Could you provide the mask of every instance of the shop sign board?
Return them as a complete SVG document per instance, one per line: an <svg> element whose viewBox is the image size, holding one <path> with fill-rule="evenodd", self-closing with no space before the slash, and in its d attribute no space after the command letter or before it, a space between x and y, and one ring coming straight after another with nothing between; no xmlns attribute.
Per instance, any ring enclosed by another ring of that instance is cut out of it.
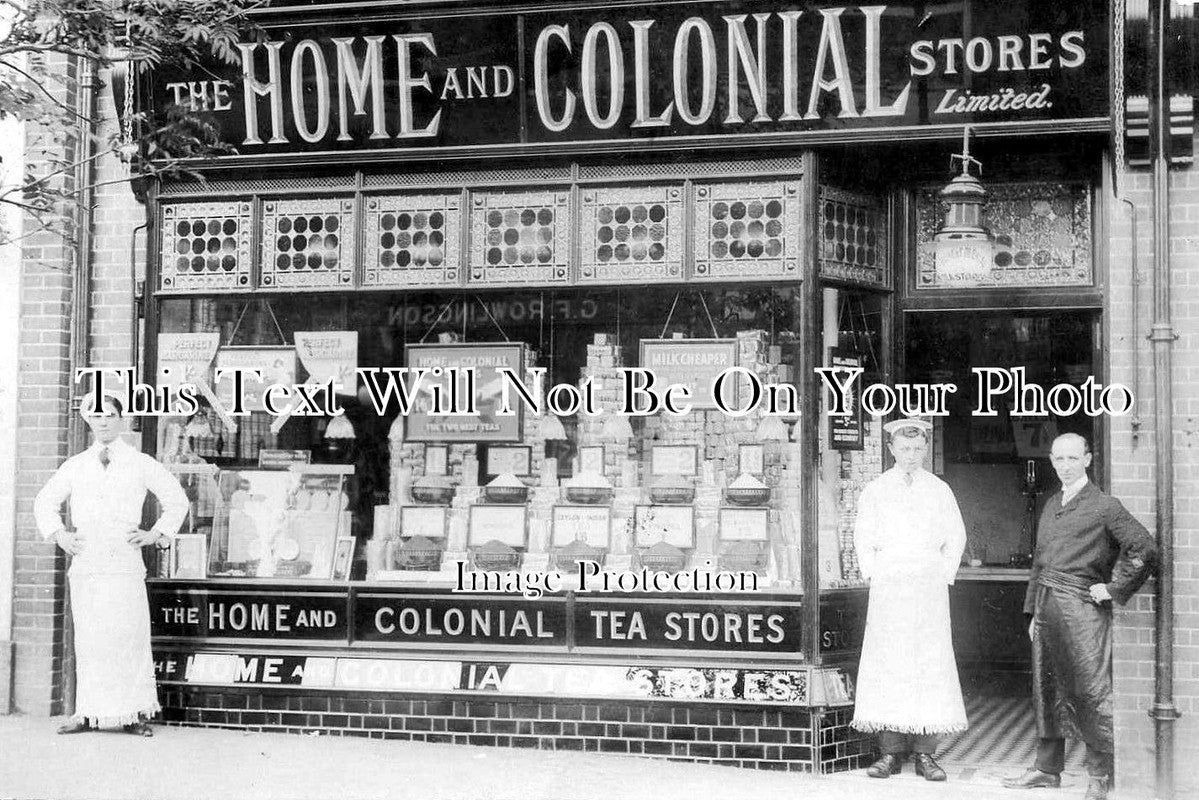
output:
<svg viewBox="0 0 1199 800"><path fill-rule="evenodd" d="M233 591L194 589L175 591L164 586L151 585L149 593L152 630L155 637L198 638L231 638L235 639L346 641L349 634L346 597L342 593L290 592L284 595L260 589Z"/></svg>
<svg viewBox="0 0 1199 800"><path fill-rule="evenodd" d="M667 603L642 602L638 603L579 594L574 605L575 650L608 648L660 650L685 650L747 653L794 654L802 651L800 604L787 605L698 602L674 599Z"/></svg>
<svg viewBox="0 0 1199 800"><path fill-rule="evenodd" d="M203 113L239 154L225 158L344 154L351 151L443 155L613 148L666 150L693 144L903 139L940 129L948 133L966 124L1020 132L1067 121L1079 129L1102 131L1109 125L1109 1L1051 3L1034 0L932 6L913 0L859 6L836 2L666 2L609 6L591 3L491 8L474 13L401 7L362 19L328 20L327 11L295 12L286 21L264 20L266 40L236 45L236 64L206 63L187 73L155 73L149 101L157 115L175 106Z"/></svg>
<svg viewBox="0 0 1199 800"><path fill-rule="evenodd" d="M515 402L510 415L499 414L503 388L499 369L507 368L517 375L524 375L524 345L520 343L482 343L478 344L406 344L406 364L409 370L423 369L428 370L414 387L415 395L411 412L406 418L406 440L420 442L518 442L521 438L523 404Z"/></svg>
<svg viewBox="0 0 1199 800"><path fill-rule="evenodd" d="M217 583L179 581L151 581L149 595L153 637L159 641L253 640L271 644L312 643L362 646L386 650L413 648L445 650L547 650L582 653L611 649L685 653L756 654L789 660L802 659L802 604L799 599L738 595L736 599L707 596L689 597L566 592L529 600L515 594L454 592L446 588L419 591L347 586L314 587L312 591L258 586L237 587L233 581Z"/></svg>
<svg viewBox="0 0 1199 800"><path fill-rule="evenodd" d="M806 706L812 698L810 669L803 667L789 670L703 667L525 663L486 661L302 656L259 653L222 653L169 651L161 650L154 654L157 679L162 682L222 686L294 686L313 689L446 693L467 692L517 696L584 697L637 700L651 698L685 701L744 702Z"/></svg>
<svg viewBox="0 0 1199 800"><path fill-rule="evenodd" d="M565 598L549 597L535 601L491 595L395 595L364 592L357 595L355 606L354 635L356 641L383 644L420 644L428 646L455 647L476 644L515 646L565 647L568 640Z"/></svg>

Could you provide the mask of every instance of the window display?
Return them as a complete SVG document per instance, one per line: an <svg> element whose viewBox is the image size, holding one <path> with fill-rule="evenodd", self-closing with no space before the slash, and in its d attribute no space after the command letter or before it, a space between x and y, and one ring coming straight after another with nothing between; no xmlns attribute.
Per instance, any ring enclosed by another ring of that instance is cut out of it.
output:
<svg viewBox="0 0 1199 800"><path fill-rule="evenodd" d="M729 366L743 371L724 386L730 408L748 399L746 374L766 384L794 385L799 346L796 287L743 289L535 292L494 297L399 294L311 302L290 296L245 302L236 298L163 300L161 335L219 333L213 364L225 364L289 354L287 381L306 388L314 408L329 400L314 379L317 360L296 355L315 337L333 338L379 381L335 398L344 413L330 417L289 408L286 418L262 410L264 386L250 385L255 401L232 431L206 400L196 416L159 421L159 456L193 484L193 532L205 534L208 577L334 579L439 582L452 581L458 564L571 571L584 559L611 569L719 569L721 564L759 573L763 589L799 589L801 444L790 436L798 415L770 417L757 407L740 417L716 407L711 381ZM695 407L685 414L622 415L629 393L627 368L649 357L663 377L648 390L659 394L668 382L703 383L694 388ZM553 414L545 404L547 395L588 386L598 413ZM424 368L430 380L409 375L411 403L407 416L386 388L388 367ZM525 377L533 409L500 380L502 366ZM450 414L450 405L470 394L473 413ZM499 413L502 394L522 413ZM544 368L542 381L533 382L525 368ZM218 397L232 391L221 382Z"/></svg>

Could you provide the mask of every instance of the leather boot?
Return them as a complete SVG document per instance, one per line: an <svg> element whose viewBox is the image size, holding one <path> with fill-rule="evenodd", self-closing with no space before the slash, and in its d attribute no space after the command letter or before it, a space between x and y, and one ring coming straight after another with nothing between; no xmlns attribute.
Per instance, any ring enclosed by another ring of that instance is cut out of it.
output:
<svg viewBox="0 0 1199 800"><path fill-rule="evenodd" d="M1092 776L1089 780L1088 788L1084 796L1084 800L1107 800L1110 780L1107 776L1099 777Z"/></svg>
<svg viewBox="0 0 1199 800"><path fill-rule="evenodd" d="M894 754L885 754L867 769L868 776L875 778L888 778L893 774L897 774L901 772L903 762L901 756Z"/></svg>
<svg viewBox="0 0 1199 800"><path fill-rule="evenodd" d="M1056 774L1043 772L1035 768L1031 768L1018 778L1004 779L1002 783L1006 788L1019 789L1048 788L1060 788L1061 782L1060 775Z"/></svg>
<svg viewBox="0 0 1199 800"><path fill-rule="evenodd" d="M915 767L916 774L922 776L928 781L939 782L947 780L947 774L937 763L931 754L925 753L917 753L912 756Z"/></svg>

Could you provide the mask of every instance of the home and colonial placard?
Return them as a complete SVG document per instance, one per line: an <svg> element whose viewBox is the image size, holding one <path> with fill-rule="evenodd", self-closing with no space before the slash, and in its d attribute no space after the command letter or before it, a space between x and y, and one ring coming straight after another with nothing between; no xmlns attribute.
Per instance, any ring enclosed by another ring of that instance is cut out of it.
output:
<svg viewBox="0 0 1199 800"><path fill-rule="evenodd" d="M503 384L498 369L508 368L518 375L524 375L524 345L520 343L488 343L484 344L410 344L405 347L408 370L427 370L417 378L413 378L413 408L407 419L406 438L413 441L438 442L518 442L521 438L523 405L513 397L513 414L499 415Z"/></svg>

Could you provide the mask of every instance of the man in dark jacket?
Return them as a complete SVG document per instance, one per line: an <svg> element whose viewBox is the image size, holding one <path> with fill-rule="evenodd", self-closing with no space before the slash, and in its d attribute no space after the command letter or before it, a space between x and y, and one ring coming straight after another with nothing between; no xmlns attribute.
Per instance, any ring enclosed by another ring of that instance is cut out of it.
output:
<svg viewBox="0 0 1199 800"><path fill-rule="evenodd" d="M1065 742L1059 712L1068 709L1080 737L1086 744L1086 765L1090 780L1085 800L1105 800L1113 770L1111 646L1111 600L1124 605L1152 572L1158 555L1155 540L1119 501L1105 494L1086 478L1093 457L1085 437L1066 433L1054 440L1050 457L1063 489L1047 501L1040 518L1036 552L1024 609L1033 618L1029 629L1033 651L1033 698L1039 739L1035 766L1020 777L1003 781L1010 788L1059 787L1064 764Z"/></svg>

